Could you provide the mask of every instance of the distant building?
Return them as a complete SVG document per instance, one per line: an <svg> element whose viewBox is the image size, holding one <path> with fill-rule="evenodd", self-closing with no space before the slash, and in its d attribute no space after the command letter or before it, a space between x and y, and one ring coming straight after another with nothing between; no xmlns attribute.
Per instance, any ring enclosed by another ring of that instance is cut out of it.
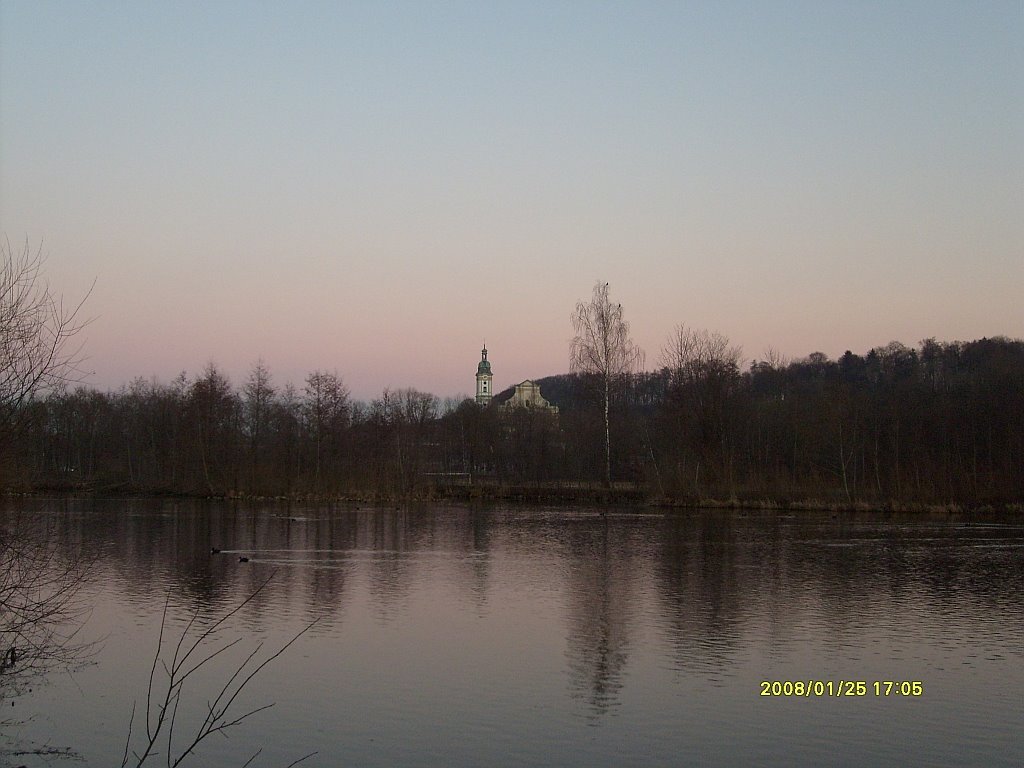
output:
<svg viewBox="0 0 1024 768"><path fill-rule="evenodd" d="M546 411L552 414L558 414L558 407L552 405L542 396L539 385L531 380L526 380L516 385L513 395L500 406L506 410L512 410L518 408L528 408Z"/></svg>
<svg viewBox="0 0 1024 768"><path fill-rule="evenodd" d="M553 405L542 396L539 385L530 379L514 386L514 391L510 396L506 391L501 393L497 401L503 411L511 411L518 408L527 408L546 412L554 415L558 413L558 407ZM476 395L475 400L478 405L485 406L490 405L494 398L493 385L493 374L490 363L487 358L488 352L485 344L481 351L481 359L477 366L476 379Z"/></svg>
<svg viewBox="0 0 1024 768"><path fill-rule="evenodd" d="M484 344L481 354L481 360L478 365L476 376L476 403L483 406L488 405L491 401L493 395L492 380L493 376L490 364L487 359L487 348Z"/></svg>

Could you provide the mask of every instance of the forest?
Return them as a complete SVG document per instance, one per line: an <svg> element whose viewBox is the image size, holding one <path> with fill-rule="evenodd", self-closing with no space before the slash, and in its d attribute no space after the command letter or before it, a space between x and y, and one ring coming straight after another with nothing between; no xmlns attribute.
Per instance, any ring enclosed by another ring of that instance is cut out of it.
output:
<svg viewBox="0 0 1024 768"><path fill-rule="evenodd" d="M214 365L166 383L139 378L113 393L68 386L31 399L20 408L0 463L0 486L17 491L47 490L252 497L383 499L513 495L543 489L573 500L575 489L602 488L652 502L688 504L715 502L887 507L1017 505L1024 499L1024 341L999 337L966 342L922 341L915 349L896 342L859 354L849 352L834 360L819 352L791 362L770 355L743 367L739 350L718 334L678 326L663 349L655 371L616 374L610 387L608 412L609 478L605 469L605 439L600 375L582 371L539 379L543 394L560 412L502 408L507 391L486 407L410 389L386 390L367 403L352 398L338 373L315 371L300 386L278 386L262 361L236 386Z"/></svg>
<svg viewBox="0 0 1024 768"><path fill-rule="evenodd" d="M571 319L575 333L568 352L570 372L538 380L543 396L559 410L511 406L507 390L485 405L408 389L387 389L369 402L354 399L338 372L315 370L299 386L277 383L261 359L237 386L213 362L197 375L182 373L170 382L141 378L108 393L82 385L84 306L52 292L42 273L43 251L0 240L0 491L159 494L251 498L388 500L437 497L631 500L667 504L749 504L887 507L1014 505L1024 503L1024 340L995 337L968 342L925 340L913 349L895 341L861 355L848 351L836 361L819 352L791 362L772 352L745 366L741 351L719 333L677 325L668 336L653 370L644 370L644 353L633 343L621 304L612 300L607 282L596 282L591 299L577 303Z"/></svg>

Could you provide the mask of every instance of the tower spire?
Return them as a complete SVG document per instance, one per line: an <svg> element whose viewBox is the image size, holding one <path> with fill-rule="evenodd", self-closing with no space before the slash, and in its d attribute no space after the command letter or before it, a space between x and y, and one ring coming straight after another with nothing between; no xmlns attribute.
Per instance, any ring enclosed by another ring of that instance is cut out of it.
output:
<svg viewBox="0 0 1024 768"><path fill-rule="evenodd" d="M476 402L481 405L487 405L491 400L493 394L492 385L492 378L493 376L490 363L487 359L488 352L486 346L486 341L484 341L481 353L481 359L478 364L476 376Z"/></svg>

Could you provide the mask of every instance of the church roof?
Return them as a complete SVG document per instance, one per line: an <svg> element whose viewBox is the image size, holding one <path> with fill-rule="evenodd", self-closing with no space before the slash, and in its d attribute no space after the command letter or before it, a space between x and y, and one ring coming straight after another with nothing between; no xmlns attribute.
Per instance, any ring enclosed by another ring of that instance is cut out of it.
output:
<svg viewBox="0 0 1024 768"><path fill-rule="evenodd" d="M478 365L477 375L485 374L492 375L491 366L487 358L487 349L485 345L481 351L481 360Z"/></svg>

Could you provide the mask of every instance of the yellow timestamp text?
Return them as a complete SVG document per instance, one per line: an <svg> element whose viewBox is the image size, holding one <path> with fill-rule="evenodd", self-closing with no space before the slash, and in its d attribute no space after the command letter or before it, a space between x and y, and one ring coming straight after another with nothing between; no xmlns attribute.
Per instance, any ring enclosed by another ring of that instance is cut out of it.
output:
<svg viewBox="0 0 1024 768"><path fill-rule="evenodd" d="M821 680L809 679L807 680L760 680L760 696L779 697L863 697L867 696L882 697L921 697L924 693L923 680Z"/></svg>

